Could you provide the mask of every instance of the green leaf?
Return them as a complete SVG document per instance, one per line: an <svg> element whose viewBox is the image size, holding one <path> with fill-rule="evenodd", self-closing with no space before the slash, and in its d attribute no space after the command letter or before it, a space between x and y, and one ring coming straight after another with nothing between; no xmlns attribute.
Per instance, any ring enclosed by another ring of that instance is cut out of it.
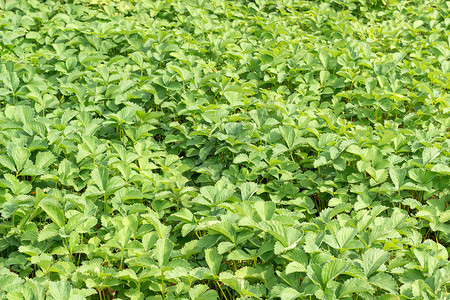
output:
<svg viewBox="0 0 450 300"><path fill-rule="evenodd" d="M339 249L351 249L352 245L351 246L352 239L356 236L357 230L356 228L346 227L342 227L344 228L339 229L337 233L336 234L336 239L338 243L339 247Z"/></svg>
<svg viewBox="0 0 450 300"><path fill-rule="evenodd" d="M7 291L12 290L18 287L19 285L23 284L23 279L22 279L16 274L12 272L5 268L1 268L0 271L0 286L3 288L0 290L0 294L1 296L1 291Z"/></svg>
<svg viewBox="0 0 450 300"><path fill-rule="evenodd" d="M372 293L374 292L374 288L366 281L362 279L358 278L351 278L347 280L340 286L339 285L338 291L337 293L339 298L349 294L367 292Z"/></svg>
<svg viewBox="0 0 450 300"><path fill-rule="evenodd" d="M258 189L258 185L256 183L252 182L246 182L240 186L241 193L241 197L243 201L249 200L257 190Z"/></svg>
<svg viewBox="0 0 450 300"><path fill-rule="evenodd" d="M227 256L228 261L229 260L236 260L240 261L251 260L252 258L252 256L251 256L242 250L241 249L237 249L233 251Z"/></svg>
<svg viewBox="0 0 450 300"><path fill-rule="evenodd" d="M130 227L127 226L119 230L117 234L117 241L120 245L121 250L122 249L125 249L132 235L132 231Z"/></svg>
<svg viewBox="0 0 450 300"><path fill-rule="evenodd" d="M328 283L333 280L339 275L343 273L348 267L348 263L342 260L337 259L331 260L326 263L323 267L317 264L310 264L307 268L307 274L310 279L314 282L320 286L323 291L327 288Z"/></svg>
<svg viewBox="0 0 450 300"><path fill-rule="evenodd" d="M282 300L290 300L299 298L301 295L298 291L292 288L288 287L286 287L281 291L280 295L279 295Z"/></svg>
<svg viewBox="0 0 450 300"><path fill-rule="evenodd" d="M236 291L242 296L244 295L244 290L246 286L247 285L245 280L241 278L237 278L232 274L228 272L223 272L219 275L220 281L229 286Z"/></svg>
<svg viewBox="0 0 450 300"><path fill-rule="evenodd" d="M217 248L211 248L203 250L205 251L205 259L208 265L208 266L214 275L218 275L220 271L222 259L222 255L218 254Z"/></svg>
<svg viewBox="0 0 450 300"><path fill-rule="evenodd" d="M326 287L326 283L323 281L322 276L322 268L320 265L316 264L310 264L307 268L307 276L316 284L322 288L323 291Z"/></svg>
<svg viewBox="0 0 450 300"><path fill-rule="evenodd" d="M32 187L30 183L26 181L19 181L16 177L11 174L4 174L4 177L6 181L3 181L4 185L10 188L12 192L16 195L22 195L27 194L31 191Z"/></svg>
<svg viewBox="0 0 450 300"><path fill-rule="evenodd" d="M254 207L259 216L262 220L271 220L275 212L276 208L276 206L274 202L268 201L259 201L254 204Z"/></svg>
<svg viewBox="0 0 450 300"><path fill-rule="evenodd" d="M101 191L106 191L108 186L109 174L109 170L105 167L101 166L94 169L91 173L91 177L93 181Z"/></svg>
<svg viewBox="0 0 450 300"><path fill-rule="evenodd" d="M213 204L217 205L223 202L228 199L233 195L234 191L232 190L220 190L216 187L212 186L205 186L207 187L203 187L200 189L200 193L208 200Z"/></svg>
<svg viewBox="0 0 450 300"><path fill-rule="evenodd" d="M59 206L51 201L43 199L39 204L39 207L41 207L55 224L60 228L62 228L65 224L65 218L64 213Z"/></svg>
<svg viewBox="0 0 450 300"><path fill-rule="evenodd" d="M23 124L28 124L32 121L33 121L35 115L35 111L30 107L28 106L18 105L20 106L15 106L15 109L17 116Z"/></svg>
<svg viewBox="0 0 450 300"><path fill-rule="evenodd" d="M363 266L364 272L367 277L370 277L373 273L377 271L382 264L389 258L389 253L377 248L369 248L362 256Z"/></svg>
<svg viewBox="0 0 450 300"><path fill-rule="evenodd" d="M434 172L445 175L450 176L450 166L442 164L436 164L430 169Z"/></svg>
<svg viewBox="0 0 450 300"><path fill-rule="evenodd" d="M56 300L56 299L60 299L69 300L71 292L71 288L70 284L66 281L61 281L55 282L51 281L49 284L49 292L52 297Z"/></svg>
<svg viewBox="0 0 450 300"><path fill-rule="evenodd" d="M436 158L437 158L440 153L440 150L436 148L432 147L431 148L427 148L423 151L422 156L422 161L424 166L431 162L432 161Z"/></svg>
<svg viewBox="0 0 450 300"><path fill-rule="evenodd" d="M374 90L376 86L377 82L378 81L374 78L368 78L365 80L366 90L368 94L371 94Z"/></svg>
<svg viewBox="0 0 450 300"><path fill-rule="evenodd" d="M232 243L236 243L236 230L233 225L229 222L221 222L219 223L215 223L209 228L220 233L229 239Z"/></svg>
<svg viewBox="0 0 450 300"><path fill-rule="evenodd" d="M1 155L0 158L0 164L7 168L11 171L17 171L15 165L15 163L13 159L5 155Z"/></svg>
<svg viewBox="0 0 450 300"><path fill-rule="evenodd" d="M158 262L159 268L161 269L168 264L170 258L172 253L173 247L173 243L167 238L160 238L156 243L156 259Z"/></svg>
<svg viewBox="0 0 450 300"><path fill-rule="evenodd" d="M325 85L328 80L330 77L330 72L326 71L322 71L324 70L320 71L319 76L320 81L321 85Z"/></svg>
<svg viewBox="0 0 450 300"><path fill-rule="evenodd" d="M286 274L289 274L297 272L305 272L307 271L306 266L298 262L294 261L295 262L291 262L287 265L285 270Z"/></svg>
<svg viewBox="0 0 450 300"><path fill-rule="evenodd" d="M330 281L334 279L339 275L343 273L348 267L348 263L342 260L337 259L335 260L329 261L324 265L321 274L322 272L322 281L325 287Z"/></svg>
<svg viewBox="0 0 450 300"><path fill-rule="evenodd" d="M214 290L209 290L208 291L209 287L205 285L198 284L189 290L189 293L190 299L195 300L209 300L209 299L213 300L218 298L218 293Z"/></svg>
<svg viewBox="0 0 450 300"><path fill-rule="evenodd" d="M125 296L129 297L126 299L135 300L144 300L145 298L145 297L144 293L141 292L136 289L127 289L126 293L125 291Z"/></svg>
<svg viewBox="0 0 450 300"><path fill-rule="evenodd" d="M236 247L237 246L233 243L229 242L222 242L218 244L217 250L219 254L223 254L227 252Z"/></svg>
<svg viewBox="0 0 450 300"><path fill-rule="evenodd" d="M143 217L147 219L157 232L160 239L161 239L168 236L166 235L169 235L171 227L165 225L160 221L158 216L156 212L155 212L151 210L146 214L142 215Z"/></svg>
<svg viewBox="0 0 450 300"><path fill-rule="evenodd" d="M48 224L39 232L38 236L38 240L39 242L44 241L48 239L52 238L58 235L59 226L55 223L50 223L52 224Z"/></svg>
<svg viewBox="0 0 450 300"><path fill-rule="evenodd" d="M35 164L36 166L37 167L44 170L46 169L52 164L56 161L56 157L50 152L39 152L36 156Z"/></svg>
<svg viewBox="0 0 450 300"><path fill-rule="evenodd" d="M395 169L389 169L389 174L391 179L394 184L396 190L398 191L403 184L407 173L406 170L397 168L393 168Z"/></svg>
<svg viewBox="0 0 450 300"><path fill-rule="evenodd" d="M11 153L11 157L12 157L14 161L16 166L16 170L19 171L23 169L25 165L25 164L31 155L31 153L27 148L19 146L14 146L12 149Z"/></svg>
<svg viewBox="0 0 450 300"><path fill-rule="evenodd" d="M121 279L130 280L136 282L140 281L136 274L134 270L130 269L125 269L127 270L122 270L117 273L116 276L117 278Z"/></svg>
<svg viewBox="0 0 450 300"><path fill-rule="evenodd" d="M322 64L325 68L328 68L330 63L331 55L323 49L319 51L319 58Z"/></svg>
<svg viewBox="0 0 450 300"><path fill-rule="evenodd" d="M390 275L386 273L382 272L380 272L369 278L369 282L373 285L380 288L384 289L394 294L397 294L397 288L398 290L397 284L393 277Z"/></svg>
<svg viewBox="0 0 450 300"><path fill-rule="evenodd" d="M280 128L280 132L285 142L288 149L291 150L294 148L295 142L295 132L293 128L288 126L284 126Z"/></svg>

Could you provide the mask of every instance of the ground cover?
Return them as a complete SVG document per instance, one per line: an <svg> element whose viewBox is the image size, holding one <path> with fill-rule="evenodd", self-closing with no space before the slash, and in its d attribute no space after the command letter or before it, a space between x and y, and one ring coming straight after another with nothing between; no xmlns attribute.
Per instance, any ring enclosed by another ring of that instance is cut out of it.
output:
<svg viewBox="0 0 450 300"><path fill-rule="evenodd" d="M449 296L450 194L450 95L450 1L360 0L294 1L195 0L69 1L8 0L0 2L0 283L0 299L445 299Z"/></svg>

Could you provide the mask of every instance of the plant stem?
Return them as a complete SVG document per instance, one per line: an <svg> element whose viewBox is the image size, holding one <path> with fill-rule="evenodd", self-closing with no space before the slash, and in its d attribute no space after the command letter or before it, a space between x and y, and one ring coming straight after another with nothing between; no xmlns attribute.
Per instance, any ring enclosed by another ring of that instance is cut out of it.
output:
<svg viewBox="0 0 450 300"><path fill-rule="evenodd" d="M161 290L162 298L165 299L165 288L164 277L161 270Z"/></svg>
<svg viewBox="0 0 450 300"><path fill-rule="evenodd" d="M122 269L124 256L124 249L121 249L121 259L119 269Z"/></svg>
<svg viewBox="0 0 450 300"><path fill-rule="evenodd" d="M221 287L221 286L218 281L215 281L217 286L218 286L220 291L221 291L222 294L225 299L225 300L229 299L226 297L226 295Z"/></svg>

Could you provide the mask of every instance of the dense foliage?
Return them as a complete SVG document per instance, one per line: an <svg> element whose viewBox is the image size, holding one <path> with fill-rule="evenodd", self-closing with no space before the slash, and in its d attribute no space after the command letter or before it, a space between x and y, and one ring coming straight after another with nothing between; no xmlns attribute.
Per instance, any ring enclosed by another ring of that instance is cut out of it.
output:
<svg viewBox="0 0 450 300"><path fill-rule="evenodd" d="M450 190L450 2L441 0L329 0L325 1L263 0L198 0L72 1L0 0L0 299L301 299L444 299L449 296Z"/></svg>

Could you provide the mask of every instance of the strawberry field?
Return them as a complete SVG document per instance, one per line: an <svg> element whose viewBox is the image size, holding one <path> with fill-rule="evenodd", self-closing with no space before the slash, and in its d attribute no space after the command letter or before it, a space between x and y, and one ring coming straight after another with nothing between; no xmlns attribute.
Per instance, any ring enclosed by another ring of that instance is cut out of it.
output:
<svg viewBox="0 0 450 300"><path fill-rule="evenodd" d="M448 299L450 295L450 207L450 2L442 0L331 0L317 1L283 0L49 0L0 0L0 299L54 300L109 299L190 299L194 300L271 299Z"/></svg>

